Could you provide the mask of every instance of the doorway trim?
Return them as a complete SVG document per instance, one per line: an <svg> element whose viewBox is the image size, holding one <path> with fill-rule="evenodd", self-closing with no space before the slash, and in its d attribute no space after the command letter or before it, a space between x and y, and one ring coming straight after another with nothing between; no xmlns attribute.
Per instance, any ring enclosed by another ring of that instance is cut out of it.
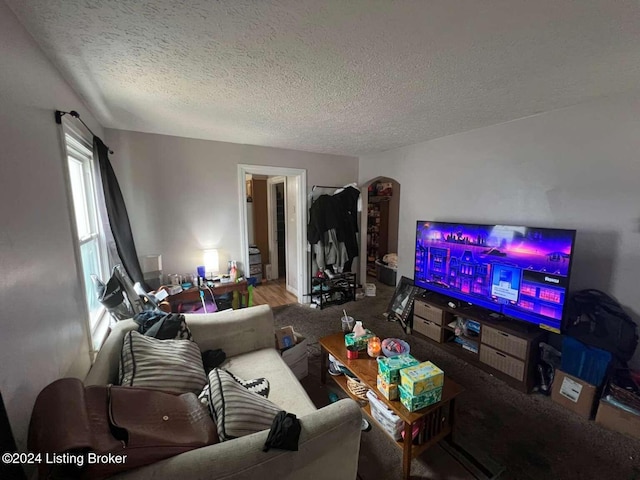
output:
<svg viewBox="0 0 640 480"><path fill-rule="evenodd" d="M245 179L247 174L273 176L292 176L297 177L298 185L296 200L297 205L296 212L296 220L297 226L296 230L297 252L296 258L297 268L297 297L299 303L305 303L305 297L308 274L308 266L306 261L307 249L306 243L307 231L307 207L306 203L307 175L306 169L242 164L238 164L238 191L240 222L240 239L241 257L243 261L243 267L248 271L249 261L247 219L246 196L246 183Z"/></svg>

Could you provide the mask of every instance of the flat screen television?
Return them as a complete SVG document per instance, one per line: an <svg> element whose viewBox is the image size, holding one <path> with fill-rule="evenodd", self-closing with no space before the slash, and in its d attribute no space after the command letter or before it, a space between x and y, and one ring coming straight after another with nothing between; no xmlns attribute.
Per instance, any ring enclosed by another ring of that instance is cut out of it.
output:
<svg viewBox="0 0 640 480"><path fill-rule="evenodd" d="M568 290L576 230L497 225L468 224L426 221L418 221L416 232L415 265L415 285L498 313L507 317L537 325L553 332L560 333Z"/></svg>

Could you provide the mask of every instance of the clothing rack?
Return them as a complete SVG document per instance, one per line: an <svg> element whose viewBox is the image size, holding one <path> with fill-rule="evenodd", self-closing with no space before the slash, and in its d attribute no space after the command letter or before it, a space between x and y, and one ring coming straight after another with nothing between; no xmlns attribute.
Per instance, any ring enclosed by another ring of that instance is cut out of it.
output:
<svg viewBox="0 0 640 480"><path fill-rule="evenodd" d="M350 301L355 301L356 297L357 277L356 272L344 272L336 275L336 280L332 277L321 282L320 291L314 293L313 289L314 285L314 280L319 283L319 280L314 278L313 271L314 254L313 247L310 243L310 252L308 260L309 264L309 293L304 295L311 296L312 302L314 294L319 294L320 301L317 304L321 310L325 305L338 305ZM349 187L353 187L359 191L360 189L353 183L351 184L337 186L317 185L313 185L311 192L308 196L308 206L309 210L319 197L326 195L326 193L320 192L315 193L315 190L326 189L333 191L328 195L331 196L337 191L341 191ZM340 290L346 297L342 300L324 300L324 295L333 293ZM341 281L347 283L348 287L333 285L334 281ZM324 289L325 285L331 285L328 291Z"/></svg>

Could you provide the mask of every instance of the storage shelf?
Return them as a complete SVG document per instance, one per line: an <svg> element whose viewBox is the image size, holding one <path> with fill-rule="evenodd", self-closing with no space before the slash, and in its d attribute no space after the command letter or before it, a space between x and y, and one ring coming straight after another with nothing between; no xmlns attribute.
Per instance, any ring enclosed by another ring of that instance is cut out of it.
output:
<svg viewBox="0 0 640 480"><path fill-rule="evenodd" d="M356 277L355 273L347 272L333 279L325 278L311 277L311 292L304 295L311 297L312 302L316 303L321 309L330 305L340 305L356 300ZM318 285L322 286L332 282L341 280L347 282L349 286L333 286L327 289L313 290L313 287ZM324 295L330 295L341 292L345 295L341 298L325 300Z"/></svg>
<svg viewBox="0 0 640 480"><path fill-rule="evenodd" d="M352 399L360 404L362 410L377 426L399 449L403 450L404 448L403 440L398 441L372 416L371 409L369 402L358 398L350 392L347 386L347 382L345 374L340 376L332 376L332 378L339 387ZM452 432L449 423L446 423L438 434L423 443L418 445L414 444L411 445L411 459L418 457L422 453L446 437Z"/></svg>
<svg viewBox="0 0 640 480"><path fill-rule="evenodd" d="M462 334L460 335L456 335L454 336L459 336L479 345L480 343L480 336L470 336L466 334ZM445 325L443 328L446 330L455 334L455 328L448 326L450 325Z"/></svg>
<svg viewBox="0 0 640 480"><path fill-rule="evenodd" d="M441 431L441 432L423 443L418 445L412 443L411 448L411 459L418 457L422 453L443 439L451 433L451 428L446 424ZM402 450L405 448L402 440L398 441L371 415L371 408L369 404L361 408L372 421L376 423L379 429L383 431L386 436L391 439L396 446Z"/></svg>
<svg viewBox="0 0 640 480"><path fill-rule="evenodd" d="M369 197L369 202L367 206L367 256L376 259L388 253L389 205L389 196Z"/></svg>
<svg viewBox="0 0 640 480"><path fill-rule="evenodd" d="M427 336L413 330L414 334L421 337L447 351L503 380L512 386L525 392L530 392L536 383L536 367L538 360L538 344L545 339L546 332L540 329L532 330L504 320L498 322L484 309L473 306L453 309L448 306L448 298L443 295L432 294L428 297L416 299L416 303L420 302L442 312L443 318L440 337L432 332ZM455 342L455 326L450 325L453 316L460 316L480 324L480 335L459 335L473 347L477 347L477 352L470 350ZM488 353L491 348L498 351L497 355L505 359L504 365L498 362L488 362L486 358L495 358ZM414 315L414 326L416 319L420 315Z"/></svg>
<svg viewBox="0 0 640 480"><path fill-rule="evenodd" d="M389 201L391 200L391 196L369 196L368 198L368 202L371 203L376 203Z"/></svg>

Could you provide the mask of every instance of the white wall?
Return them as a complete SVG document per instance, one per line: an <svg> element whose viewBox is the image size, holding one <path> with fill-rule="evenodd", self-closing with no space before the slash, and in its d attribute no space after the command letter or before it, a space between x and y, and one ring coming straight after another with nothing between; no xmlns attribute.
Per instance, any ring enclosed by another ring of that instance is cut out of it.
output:
<svg viewBox="0 0 640 480"><path fill-rule="evenodd" d="M120 183L130 216L134 237L139 256L150 252L163 254L164 273L190 273L201 261L201 249L209 247L219 247L222 266L229 259L240 259L239 218L237 164L263 165L307 169L308 188L315 184L342 185L357 180L358 158L185 138L108 129L106 133L106 141L115 152L111 160Z"/></svg>
<svg viewBox="0 0 640 480"><path fill-rule="evenodd" d="M386 175L399 180L402 189L400 214L399 273L412 278L415 225L416 220L442 220L495 223L578 229L571 285L575 289L593 287L612 293L638 322L640 311L640 186L640 92L596 101L511 122L468 132L360 158L359 177L362 182L379 175ZM634 364L640 367L640 352L636 352Z"/></svg>
<svg viewBox="0 0 640 480"><path fill-rule="evenodd" d="M73 245L73 235L63 167L64 163L59 128L54 121L54 109L77 110L96 133L101 135L101 129L84 107L80 98L75 94L20 24L4 2L0 0L0 52L2 60L0 71L0 201L0 288L0 387L19 448L25 449L28 424L35 397L48 383L65 376L84 376L90 365L88 345L83 317L84 303Z"/></svg>

